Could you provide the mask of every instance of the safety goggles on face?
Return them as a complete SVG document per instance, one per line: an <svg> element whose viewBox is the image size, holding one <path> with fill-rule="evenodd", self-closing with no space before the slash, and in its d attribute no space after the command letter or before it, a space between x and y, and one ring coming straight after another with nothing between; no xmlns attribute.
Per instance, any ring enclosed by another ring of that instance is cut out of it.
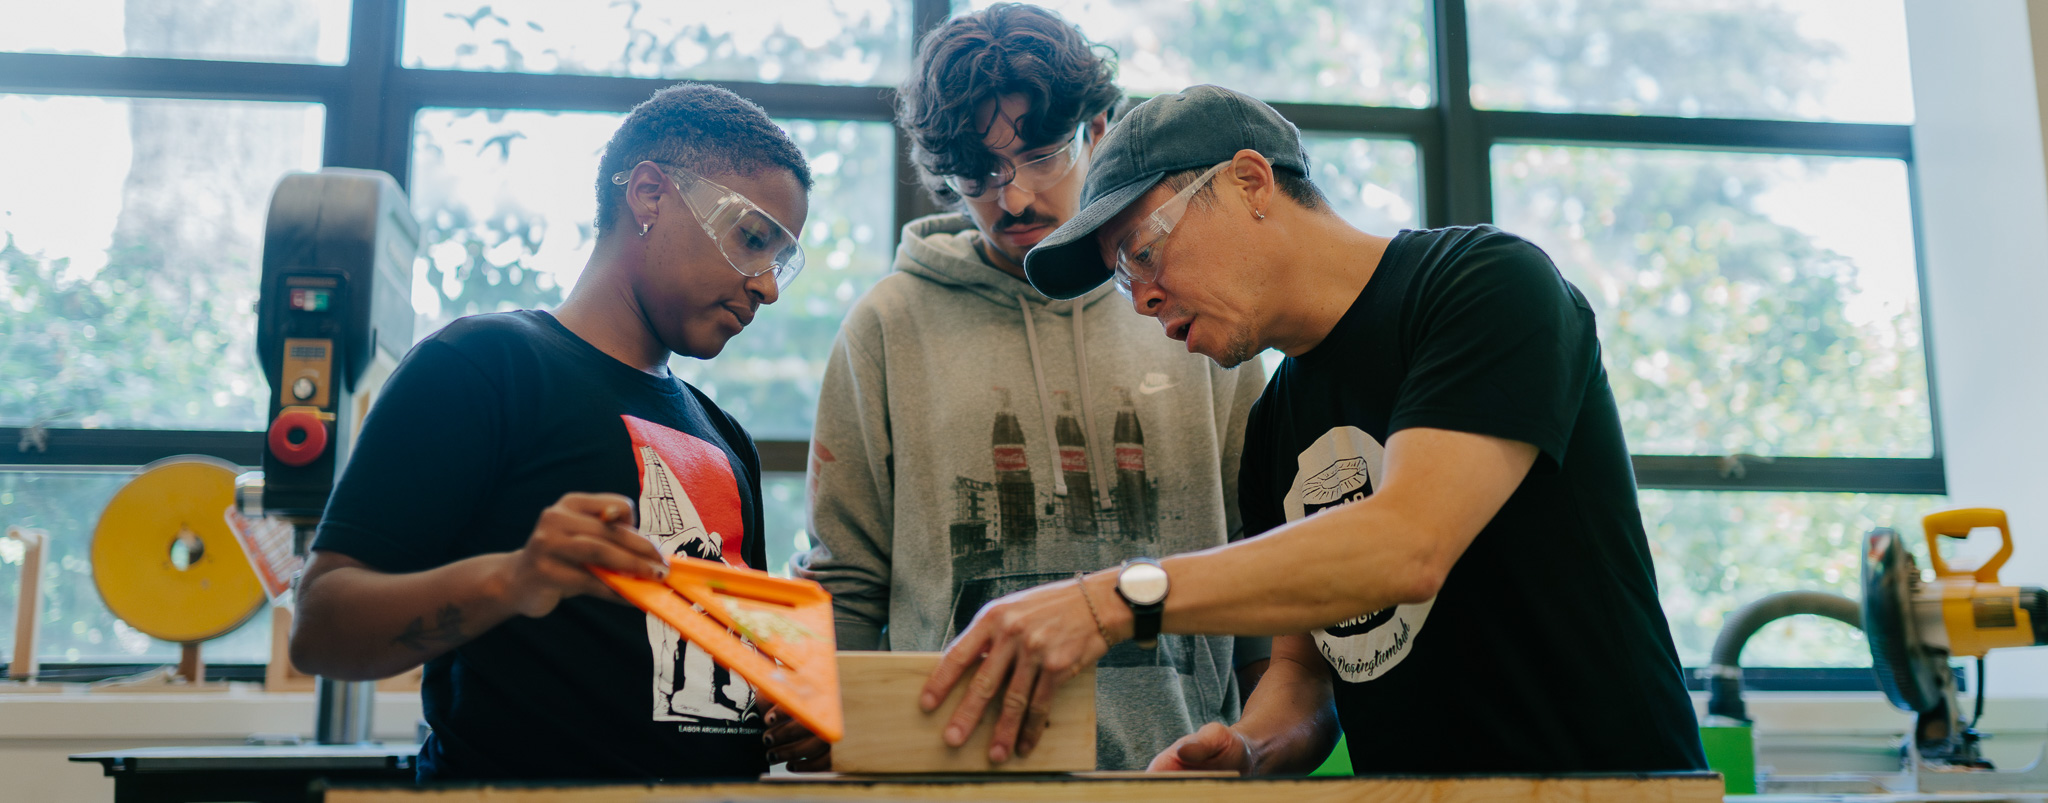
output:
<svg viewBox="0 0 2048 803"><path fill-rule="evenodd" d="M1080 141L1081 129L1077 129L1062 147L1046 155L1016 166L998 156L996 170L978 177L960 176L945 176L945 184L962 197L975 199L1014 183L1020 188L1035 194L1053 188L1071 173L1078 161L1075 146Z"/></svg>
<svg viewBox="0 0 2048 803"><path fill-rule="evenodd" d="M805 255L794 233L757 205L739 193L682 167L649 160L671 180L683 201L732 267L743 276L755 277L772 270L778 292L787 288L804 267ZM630 171L621 171L610 178L614 184L626 185Z"/></svg>
<svg viewBox="0 0 2048 803"><path fill-rule="evenodd" d="M1155 282L1159 273L1159 253L1166 239L1182 219L1193 196L1210 182L1219 171L1231 163L1226 161L1211 168L1139 222L1136 227L1122 238L1116 247L1113 280L1117 288L1129 300L1133 284Z"/></svg>

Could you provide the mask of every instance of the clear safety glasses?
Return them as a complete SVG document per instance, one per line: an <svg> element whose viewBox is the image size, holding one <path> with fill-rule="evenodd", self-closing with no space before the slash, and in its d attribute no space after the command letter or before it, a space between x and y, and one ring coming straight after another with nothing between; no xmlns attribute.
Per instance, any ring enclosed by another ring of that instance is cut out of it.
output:
<svg viewBox="0 0 2048 803"><path fill-rule="evenodd" d="M804 267L805 255L793 232L743 195L683 167L649 160L669 178L706 233L735 270L744 276L753 277L772 271L778 291L785 290ZM625 185L631 170L614 174L611 179L614 184Z"/></svg>
<svg viewBox="0 0 2048 803"><path fill-rule="evenodd" d="M1184 216L1192 197L1210 182L1219 171L1231 163L1226 161L1211 168L1139 222L1137 226L1120 240L1116 248L1112 279L1120 292L1129 300L1134 284L1156 282L1160 267L1159 252L1167 238Z"/></svg>
<svg viewBox="0 0 2048 803"><path fill-rule="evenodd" d="M962 197L977 199L988 193L1014 183L1022 189L1035 194L1050 189L1058 184L1070 174L1078 162L1076 147L1085 123L1064 145L1050 154L1016 165L998 157L996 170L981 176L947 176L944 183Z"/></svg>

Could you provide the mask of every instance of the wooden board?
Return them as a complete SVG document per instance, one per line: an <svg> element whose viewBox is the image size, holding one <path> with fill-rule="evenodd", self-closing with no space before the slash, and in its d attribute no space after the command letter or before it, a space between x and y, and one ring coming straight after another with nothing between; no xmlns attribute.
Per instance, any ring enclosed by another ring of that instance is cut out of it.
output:
<svg viewBox="0 0 2048 803"><path fill-rule="evenodd" d="M917 701L925 681L938 664L938 652L840 652L839 671L845 718L845 736L833 746L833 771L854 774L911 773L1038 773L1089 771L1096 768L1095 670L1092 666L1057 691L1045 735L1031 755L995 765L987 760L988 744L998 706L992 706L966 744L959 748L948 748L941 735L967 683L958 684L946 702L933 714L922 713Z"/></svg>
<svg viewBox="0 0 2048 803"><path fill-rule="evenodd" d="M24 546L23 558L20 563L13 652L9 667L9 678L18 681L33 681L39 669L37 651L39 630L43 617L43 598L39 590L43 561L44 546L49 540L46 531L9 526L5 532L4 538L20 541Z"/></svg>
<svg viewBox="0 0 2048 803"><path fill-rule="evenodd" d="M550 785L435 788L329 789L323 799L328 803L641 803L697 801L796 800L918 800L1044 802L1085 800L1127 803L1240 803L1244 801L1284 801L1296 803L1723 803L1723 782L1718 774L1705 772L1609 776L1342 778L1212 780L1144 780L1022 779L997 775L981 781L929 782L816 783L572 786Z"/></svg>
<svg viewBox="0 0 2048 803"><path fill-rule="evenodd" d="M879 775L824 772L823 773L765 774L758 779L765 783L856 783L860 784L909 782L913 781L950 783L973 782L987 782L987 774L954 774L917 776L896 774ZM1082 772L1058 773L1041 780L1173 780L1196 779L1235 779L1241 776L1237 771L1181 770L1151 772L1140 770L1098 770Z"/></svg>

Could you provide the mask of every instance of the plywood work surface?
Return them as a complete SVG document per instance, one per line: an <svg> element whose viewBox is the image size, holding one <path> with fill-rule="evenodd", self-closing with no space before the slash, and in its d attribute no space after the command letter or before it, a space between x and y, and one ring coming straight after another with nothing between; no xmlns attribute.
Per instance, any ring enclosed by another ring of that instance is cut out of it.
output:
<svg viewBox="0 0 2048 803"><path fill-rule="evenodd" d="M760 776L759 780L766 783L857 783L861 784L925 782L940 783L978 783L990 780L985 774L970 774L964 773L924 775L882 774L846 774L834 772L823 773L767 774ZM1241 777L1237 771L1182 770L1151 772L1140 770L1100 770L1080 772L1038 774L1031 779L1039 782L1077 780L1169 780L1192 779L1235 779Z"/></svg>
<svg viewBox="0 0 2048 803"><path fill-rule="evenodd" d="M1116 803L1192 803L1276 800L1296 803L1722 803L1722 780L1714 772L1617 776L1420 778L1325 778L1270 780L1102 780L997 776L977 781L938 781L732 783L693 785L474 787L447 789L336 789L325 792L326 803L666 803L771 800L794 801L883 800L966 801L1110 801Z"/></svg>
<svg viewBox="0 0 2048 803"><path fill-rule="evenodd" d="M925 652L840 652L839 675L845 718L845 737L833 746L833 771L852 774L917 773L1074 772L1096 769L1095 669L1091 667L1056 692L1046 732L1034 752L996 766L987 761L988 744L998 706L993 705L967 743L958 749L946 746L941 735L967 683L957 684L951 697L933 714L922 713L917 701L925 681L938 664L940 654Z"/></svg>

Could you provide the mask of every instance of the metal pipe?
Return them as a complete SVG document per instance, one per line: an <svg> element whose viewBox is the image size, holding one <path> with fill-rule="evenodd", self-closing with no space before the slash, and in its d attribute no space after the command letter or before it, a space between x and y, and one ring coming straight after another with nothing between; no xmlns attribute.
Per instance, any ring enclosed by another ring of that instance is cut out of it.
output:
<svg viewBox="0 0 2048 803"><path fill-rule="evenodd" d="M375 681L342 681L319 675L315 680L316 692L316 716L315 739L318 744L329 745L359 744L369 742L373 724L375 689ZM263 482L260 472L251 472L255 477L238 490L245 507L252 502L261 505ZM305 554L318 520L310 521L295 521L295 538L299 554Z"/></svg>
<svg viewBox="0 0 2048 803"><path fill-rule="evenodd" d="M375 681L341 681L322 676L316 679L317 714L315 735L317 743L325 745L359 744L369 742L372 729Z"/></svg>

